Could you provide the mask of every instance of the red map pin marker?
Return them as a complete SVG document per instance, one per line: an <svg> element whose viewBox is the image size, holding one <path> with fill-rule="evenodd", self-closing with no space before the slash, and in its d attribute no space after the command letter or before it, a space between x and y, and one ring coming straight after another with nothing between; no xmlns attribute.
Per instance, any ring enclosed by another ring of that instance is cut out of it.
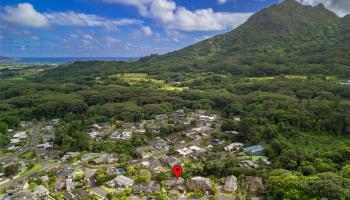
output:
<svg viewBox="0 0 350 200"><path fill-rule="evenodd" d="M173 172L177 179L177 181L180 176L182 172L182 166L180 165L175 165L173 168Z"/></svg>

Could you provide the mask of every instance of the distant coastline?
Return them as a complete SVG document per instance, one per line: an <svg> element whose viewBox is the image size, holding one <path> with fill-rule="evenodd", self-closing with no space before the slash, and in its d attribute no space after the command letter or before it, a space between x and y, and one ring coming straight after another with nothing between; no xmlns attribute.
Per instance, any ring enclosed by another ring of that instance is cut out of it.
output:
<svg viewBox="0 0 350 200"><path fill-rule="evenodd" d="M20 57L16 58L8 58L2 61L10 61L12 63L21 64L38 64L42 63L43 64L48 63L46 64L61 63L69 63L77 61L92 61L96 60L101 61L134 61L138 59L138 57Z"/></svg>

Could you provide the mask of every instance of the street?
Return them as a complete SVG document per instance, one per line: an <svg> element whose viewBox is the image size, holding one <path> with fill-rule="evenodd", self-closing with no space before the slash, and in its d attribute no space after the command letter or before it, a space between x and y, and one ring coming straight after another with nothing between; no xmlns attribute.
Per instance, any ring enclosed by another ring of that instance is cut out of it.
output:
<svg viewBox="0 0 350 200"><path fill-rule="evenodd" d="M40 137L41 123L42 122L38 122L33 129L32 133L31 134L30 141L19 150L11 154L4 158L0 159L0 161L1 165L5 165L9 163L13 162L19 159L20 156L24 153L30 150L33 150L39 142Z"/></svg>

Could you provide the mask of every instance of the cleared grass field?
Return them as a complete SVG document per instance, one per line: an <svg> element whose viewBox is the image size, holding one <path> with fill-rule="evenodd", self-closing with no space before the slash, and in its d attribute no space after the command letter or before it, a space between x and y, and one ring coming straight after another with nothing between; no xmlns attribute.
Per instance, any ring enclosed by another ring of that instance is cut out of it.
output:
<svg viewBox="0 0 350 200"><path fill-rule="evenodd" d="M124 74L119 74L111 76L111 77L115 77L119 79L127 82L132 85L133 84L143 82L150 82L154 84L165 84L165 81L163 80L155 79L149 76L148 74L144 73L122 73Z"/></svg>

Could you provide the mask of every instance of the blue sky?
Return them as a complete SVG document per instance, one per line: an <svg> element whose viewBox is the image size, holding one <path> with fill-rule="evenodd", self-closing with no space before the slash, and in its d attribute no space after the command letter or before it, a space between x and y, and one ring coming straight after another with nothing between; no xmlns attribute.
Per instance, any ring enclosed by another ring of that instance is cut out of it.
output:
<svg viewBox="0 0 350 200"><path fill-rule="evenodd" d="M246 21L248 17L263 8L281 0L28 0L24 1L16 0L1 0L0 11L0 55L12 57L81 57L85 56L90 57L131 56L131 57L148 55L152 53L164 53L178 49L215 35L229 31L233 29ZM318 3L326 0L297 0L303 3Z"/></svg>

